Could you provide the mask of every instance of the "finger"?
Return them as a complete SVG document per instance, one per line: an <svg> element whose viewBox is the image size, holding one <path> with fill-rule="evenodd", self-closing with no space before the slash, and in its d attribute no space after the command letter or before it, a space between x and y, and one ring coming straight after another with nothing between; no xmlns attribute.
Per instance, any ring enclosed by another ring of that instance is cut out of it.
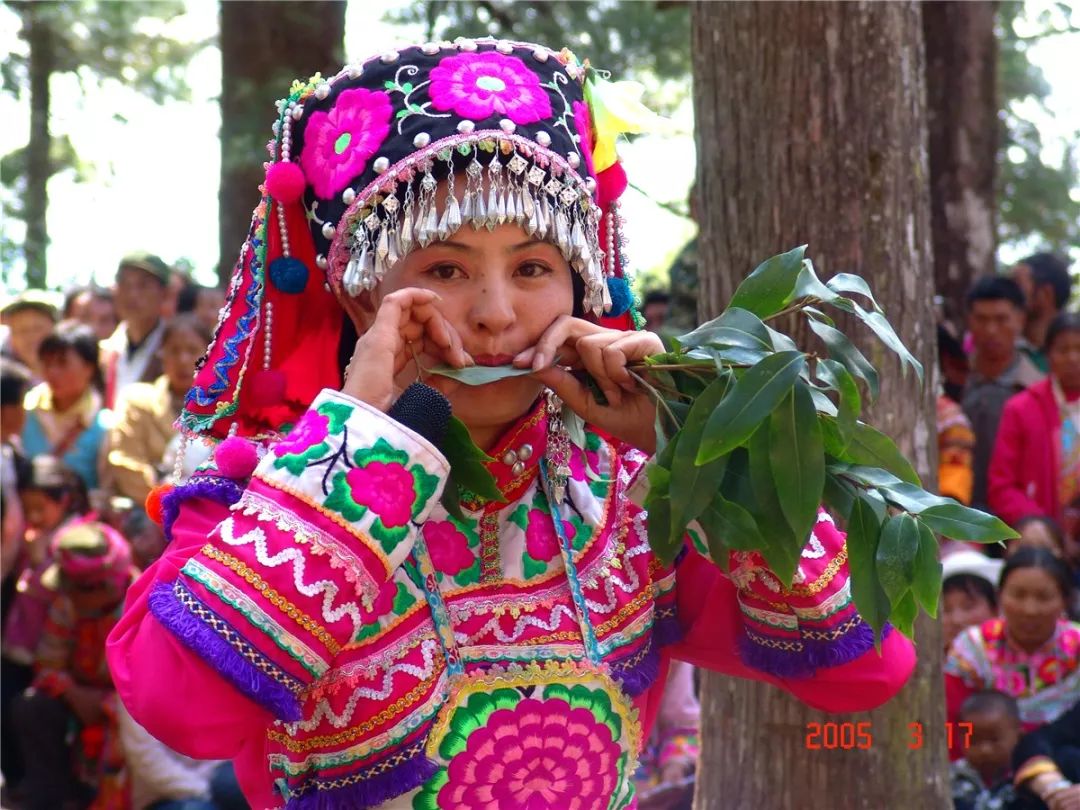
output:
<svg viewBox="0 0 1080 810"><path fill-rule="evenodd" d="M654 353L652 349L652 341L648 340L643 341L635 333L628 333L605 348L604 353L605 366L613 380L628 390L637 391L637 382L630 372L629 365L633 362Z"/></svg>
<svg viewBox="0 0 1080 810"><path fill-rule="evenodd" d="M557 395L576 413L586 422L594 421L592 416L593 410L598 404L586 386L579 381L572 373L557 365L533 372L530 376L548 387Z"/></svg>
<svg viewBox="0 0 1080 810"><path fill-rule="evenodd" d="M564 314L555 319L542 335L535 345L532 362L532 368L536 371L544 368L552 363L558 349L573 335L581 328L577 325L584 322Z"/></svg>
<svg viewBox="0 0 1080 810"><path fill-rule="evenodd" d="M620 387L611 377L605 364L604 351L610 340L610 334L595 334L585 336L579 339L576 344L585 369L595 380L611 406L616 406L620 404L622 399Z"/></svg>

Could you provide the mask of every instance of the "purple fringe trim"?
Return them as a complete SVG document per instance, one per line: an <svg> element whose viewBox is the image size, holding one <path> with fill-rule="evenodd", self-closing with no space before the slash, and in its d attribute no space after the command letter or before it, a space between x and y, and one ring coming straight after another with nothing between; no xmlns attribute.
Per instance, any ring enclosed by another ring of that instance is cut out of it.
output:
<svg viewBox="0 0 1080 810"><path fill-rule="evenodd" d="M302 719L300 705L295 695L284 686L271 680L248 661L211 628L197 617L191 614L179 600L174 592L172 583L161 582L155 586L149 597L150 610L160 623L242 693L283 720L293 722Z"/></svg>
<svg viewBox="0 0 1080 810"><path fill-rule="evenodd" d="M660 648L680 640L682 636L681 627L675 617L667 617L655 622L651 632L651 636L643 653L640 649L620 661L612 662L609 666L613 678L619 682L624 692L631 697L635 697L648 689L658 679L660 668ZM627 659L639 659L631 665Z"/></svg>
<svg viewBox="0 0 1080 810"><path fill-rule="evenodd" d="M232 479L216 476L202 476L191 479L188 483L175 488L166 494L162 499L164 535L171 541L173 525L178 517L182 503L190 498L205 497L226 506L231 506L238 501L245 490Z"/></svg>
<svg viewBox="0 0 1080 810"><path fill-rule="evenodd" d="M356 781L344 787L318 790L318 779L301 795L288 799L285 810L340 810L347 807L356 810L377 807L387 801L419 787L431 778L441 767L424 754L424 740L409 746L416 750L406 761L387 770L365 777L361 771Z"/></svg>
<svg viewBox="0 0 1080 810"><path fill-rule="evenodd" d="M868 624L860 620L858 624L842 637L834 641L821 641L802 639L803 651L798 653L769 649L754 642L745 634L740 638L739 649L740 657L747 666L782 678L804 678L812 676L817 669L839 666L857 659L874 647L874 632ZM886 638L892 630L892 626L886 623L882 632L882 639Z"/></svg>

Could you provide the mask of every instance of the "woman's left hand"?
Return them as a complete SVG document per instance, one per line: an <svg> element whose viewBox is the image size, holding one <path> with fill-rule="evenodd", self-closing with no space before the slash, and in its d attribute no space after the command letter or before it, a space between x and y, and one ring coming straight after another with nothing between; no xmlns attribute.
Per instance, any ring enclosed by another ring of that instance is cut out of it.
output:
<svg viewBox="0 0 1080 810"><path fill-rule="evenodd" d="M664 347L657 335L647 331L628 332L609 329L579 318L563 315L553 322L533 347L522 352L513 361L518 368L530 367L534 370L533 377L551 389L586 422L650 454L655 450L655 403L651 394L634 380L626 366L663 351ZM601 405L586 385L573 376L574 370L587 372L596 382L607 400L608 405ZM559 365L551 366L557 356Z"/></svg>

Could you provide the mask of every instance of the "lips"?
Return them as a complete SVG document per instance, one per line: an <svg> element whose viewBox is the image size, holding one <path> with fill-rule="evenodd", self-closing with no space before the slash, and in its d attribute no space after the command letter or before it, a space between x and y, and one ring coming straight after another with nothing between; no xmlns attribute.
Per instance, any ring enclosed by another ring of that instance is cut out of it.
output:
<svg viewBox="0 0 1080 810"><path fill-rule="evenodd" d="M477 365L491 367L510 365L514 359L514 355L504 354L497 355L473 355L473 358Z"/></svg>

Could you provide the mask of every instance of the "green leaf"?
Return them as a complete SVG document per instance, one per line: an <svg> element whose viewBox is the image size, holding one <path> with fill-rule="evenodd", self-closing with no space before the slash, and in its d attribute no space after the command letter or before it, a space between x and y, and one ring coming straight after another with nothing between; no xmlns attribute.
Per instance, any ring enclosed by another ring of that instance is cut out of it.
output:
<svg viewBox="0 0 1080 810"><path fill-rule="evenodd" d="M890 603L877 575L876 559L880 536L880 523L872 507L863 498L856 498L848 517L846 530L847 534L846 540L851 580L852 595L859 614L874 630L879 645L881 632L889 616Z"/></svg>
<svg viewBox="0 0 1080 810"><path fill-rule="evenodd" d="M748 448L749 472L753 497L743 503L752 513L761 531L763 543L760 550L770 567L787 585L791 584L807 536L796 536L784 518L771 468L770 451L771 446L770 423L766 421L751 437Z"/></svg>
<svg viewBox="0 0 1080 810"><path fill-rule="evenodd" d="M839 360L850 373L866 383L871 395L871 400L876 399L879 393L879 377L876 370L842 332L826 324L811 318L807 321L811 329L824 343L831 358Z"/></svg>
<svg viewBox="0 0 1080 810"><path fill-rule="evenodd" d="M728 391L733 375L728 373L710 383L692 405L682 428L671 466L671 529L674 534L682 535L687 525L701 514L719 488L727 462L727 457L723 456L705 465L698 466L695 462L697 452L707 420Z"/></svg>
<svg viewBox="0 0 1080 810"><path fill-rule="evenodd" d="M854 312L854 302L844 297L821 282L813 268L812 264L809 259L805 259L800 270L794 289L786 304L804 298L813 298L830 304L844 311Z"/></svg>
<svg viewBox="0 0 1080 810"><path fill-rule="evenodd" d="M809 318L823 323L831 327L835 327L835 323L833 319L816 307L810 306L805 306L802 311Z"/></svg>
<svg viewBox="0 0 1080 810"><path fill-rule="evenodd" d="M855 313L877 336L884 344L900 356L901 360L914 369L919 380L923 381L924 373L922 365L911 353L896 334L893 328L881 312L875 311L867 311L856 305Z"/></svg>
<svg viewBox="0 0 1080 810"><path fill-rule="evenodd" d="M586 446L586 442L585 427L583 419L574 411L570 407L564 406L561 411L560 416L562 422L572 443L578 447L584 450Z"/></svg>
<svg viewBox="0 0 1080 810"><path fill-rule="evenodd" d="M464 522L466 518L461 508L460 502L462 498L460 488L455 479L453 468L451 465L440 499L441 504L450 516L460 521Z"/></svg>
<svg viewBox="0 0 1080 810"><path fill-rule="evenodd" d="M940 560L937 540L931 529L919 520L918 524L919 534L918 550L915 557L914 580L912 587L912 592L915 598L922 607L932 618L936 618L942 586L942 566Z"/></svg>
<svg viewBox="0 0 1080 810"><path fill-rule="evenodd" d="M879 580L892 605L895 606L898 600L911 589L915 573L915 559L919 543L919 530L915 519L907 514L899 514L889 518L882 528L876 559Z"/></svg>
<svg viewBox="0 0 1080 810"><path fill-rule="evenodd" d="M720 346L771 351L771 344L765 324L755 315L747 310L731 306L718 317L698 327L691 332L678 338L679 344L689 347Z"/></svg>
<svg viewBox="0 0 1080 810"><path fill-rule="evenodd" d="M772 347L767 351L737 347L711 347L706 350L711 358L715 361L718 368L722 368L726 366L751 366L759 362L773 352ZM689 375L680 375L684 377Z"/></svg>
<svg viewBox="0 0 1080 810"><path fill-rule="evenodd" d="M825 504L838 514L846 515L850 513L856 497L856 490L851 484L831 472L827 472L823 489L823 497Z"/></svg>
<svg viewBox="0 0 1080 810"><path fill-rule="evenodd" d="M932 530L949 538L984 543L996 542L1017 538L1019 535L1005 523L992 515L964 506L956 502L952 502L924 509L919 516L920 520Z"/></svg>
<svg viewBox="0 0 1080 810"><path fill-rule="evenodd" d="M723 566L726 562L727 556L724 552L728 549L741 550L754 550L763 548L766 543L752 514L740 505L726 499L718 492L697 520L705 533L711 556L714 562Z"/></svg>
<svg viewBox="0 0 1080 810"><path fill-rule="evenodd" d="M920 485L920 480L914 469L889 437L864 423L859 421L854 428L846 454L847 459L861 465L881 468L893 474L902 480L915 485Z"/></svg>
<svg viewBox="0 0 1080 810"><path fill-rule="evenodd" d="M643 504L648 516L647 527L649 544L660 560L667 564L673 561L681 546L681 538L676 542L672 542L670 527L671 513L669 495L670 471L659 464L650 464L646 469L650 488Z"/></svg>
<svg viewBox="0 0 1080 810"><path fill-rule="evenodd" d="M709 417L697 456L697 464L706 464L727 453L744 442L775 408L791 388L805 364L805 356L799 352L784 352L769 356L743 374Z"/></svg>
<svg viewBox="0 0 1080 810"><path fill-rule="evenodd" d="M861 397L854 379L845 366L837 361L829 359L821 359L817 364L820 372L830 375L830 381L839 394L839 407L836 423L843 448L847 449L862 409Z"/></svg>
<svg viewBox="0 0 1080 810"><path fill-rule="evenodd" d="M896 600L891 609L890 620L900 632L909 638L914 638L914 624L918 611L918 607L913 592L908 590Z"/></svg>
<svg viewBox="0 0 1080 810"><path fill-rule="evenodd" d="M881 311L866 281L861 276L845 273L838 273L825 283L828 288L838 293L853 293L865 296L871 303L875 310Z"/></svg>
<svg viewBox="0 0 1080 810"><path fill-rule="evenodd" d="M483 464L494 460L473 443L465 424L455 417L450 417L442 447L443 453L449 462L457 487L463 488L480 497L492 501L501 501L503 497L492 475Z"/></svg>
<svg viewBox="0 0 1080 810"><path fill-rule="evenodd" d="M772 474L782 512L796 537L806 537L815 524L824 486L825 470L823 440L815 406L809 389L804 382L798 381L769 419L769 455Z"/></svg>
<svg viewBox="0 0 1080 810"><path fill-rule="evenodd" d="M757 267L737 288L728 306L747 310L761 318L769 317L780 311L794 288L806 249L805 244L785 253L770 258Z"/></svg>
<svg viewBox="0 0 1080 810"><path fill-rule="evenodd" d="M440 365L425 369L426 373L447 377L470 386L480 386L508 378L528 375L532 373L531 367L525 368L517 368L510 366L471 366L459 369L444 365Z"/></svg>
<svg viewBox="0 0 1080 810"><path fill-rule="evenodd" d="M919 514L928 508L955 502L950 499L930 493L919 487L903 482L899 482L885 486L880 486L878 489L888 502L912 514Z"/></svg>

